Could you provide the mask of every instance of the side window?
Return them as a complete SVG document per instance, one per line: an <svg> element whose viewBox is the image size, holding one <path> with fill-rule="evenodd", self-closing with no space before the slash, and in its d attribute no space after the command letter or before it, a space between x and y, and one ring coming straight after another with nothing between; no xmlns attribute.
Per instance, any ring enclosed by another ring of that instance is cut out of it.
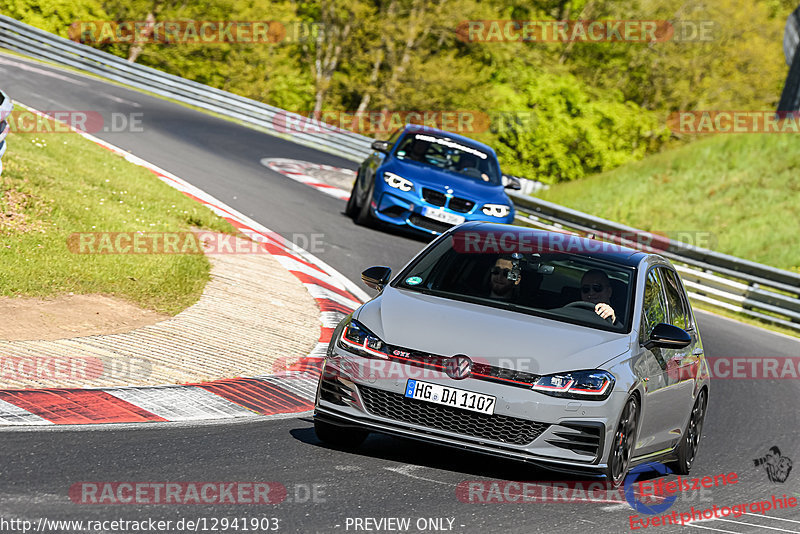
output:
<svg viewBox="0 0 800 534"><path fill-rule="evenodd" d="M669 310L671 324L686 330L691 329L691 316L686 299L676 273L670 269L662 268L659 269L664 285L667 302Z"/></svg>
<svg viewBox="0 0 800 534"><path fill-rule="evenodd" d="M643 341L649 338L651 332L657 323L668 322L667 309L663 298L662 283L658 274L658 269L651 269L648 273L645 285L643 309L642 317L641 340Z"/></svg>
<svg viewBox="0 0 800 534"><path fill-rule="evenodd" d="M394 147L403 131L402 129L398 129L391 135L387 141L389 143L390 147Z"/></svg>

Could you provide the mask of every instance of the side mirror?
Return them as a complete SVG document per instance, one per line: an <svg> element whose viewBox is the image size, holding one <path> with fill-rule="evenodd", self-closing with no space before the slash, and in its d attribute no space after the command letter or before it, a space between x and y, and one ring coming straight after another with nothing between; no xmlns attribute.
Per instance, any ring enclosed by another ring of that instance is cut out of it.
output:
<svg viewBox="0 0 800 534"><path fill-rule="evenodd" d="M371 148L376 151L389 154L390 147L389 143L385 141L376 140L371 144Z"/></svg>
<svg viewBox="0 0 800 534"><path fill-rule="evenodd" d="M521 190L521 184L520 180L516 177L512 176L504 175L505 181L506 182L504 186L506 189L517 190Z"/></svg>
<svg viewBox="0 0 800 534"><path fill-rule="evenodd" d="M691 342L691 337L687 332L680 328L670 324L660 323L654 327L648 340L644 345L645 348L659 347L666 348L679 349L688 346Z"/></svg>
<svg viewBox="0 0 800 534"><path fill-rule="evenodd" d="M391 274L391 270L389 267L381 266L373 266L363 271L361 275L362 281L370 288L380 291L389 281Z"/></svg>

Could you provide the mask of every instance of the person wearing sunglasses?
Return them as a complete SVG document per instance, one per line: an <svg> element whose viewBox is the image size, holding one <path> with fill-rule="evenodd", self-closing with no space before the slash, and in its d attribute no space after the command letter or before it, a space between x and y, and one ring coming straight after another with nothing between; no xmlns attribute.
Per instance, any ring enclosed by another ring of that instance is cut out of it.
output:
<svg viewBox="0 0 800 534"><path fill-rule="evenodd" d="M513 298L521 280L521 274L519 268L515 267L513 259L505 256L500 256L496 261L490 271L490 292L489 297L504 300L510 300Z"/></svg>
<svg viewBox="0 0 800 534"><path fill-rule="evenodd" d="M581 300L595 304L594 312L604 319L610 318L612 323L616 323L616 317L615 312L610 304L612 293L612 289L609 278L604 271L597 269L591 269L583 275L580 288L581 292Z"/></svg>

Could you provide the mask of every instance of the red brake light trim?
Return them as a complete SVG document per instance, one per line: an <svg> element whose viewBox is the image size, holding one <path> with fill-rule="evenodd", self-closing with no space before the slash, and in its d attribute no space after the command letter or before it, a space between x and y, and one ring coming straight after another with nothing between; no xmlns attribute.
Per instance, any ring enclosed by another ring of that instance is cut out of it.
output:
<svg viewBox="0 0 800 534"><path fill-rule="evenodd" d="M533 386L533 389L545 389L555 391L561 391L565 392L569 390L573 383L574 385L574 380L570 380L566 386L559 387L555 386L539 385L537 384Z"/></svg>
<svg viewBox="0 0 800 534"><path fill-rule="evenodd" d="M606 392L611 382L607 379L603 379L605 380L604 384L602 388L598 390L594 389L586 389L574 388L569 391L578 392L591 395L602 395Z"/></svg>

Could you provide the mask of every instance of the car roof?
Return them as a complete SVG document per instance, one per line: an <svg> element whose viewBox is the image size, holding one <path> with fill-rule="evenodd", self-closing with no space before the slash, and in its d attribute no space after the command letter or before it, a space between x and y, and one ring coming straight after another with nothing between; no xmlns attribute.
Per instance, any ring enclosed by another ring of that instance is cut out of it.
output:
<svg viewBox="0 0 800 534"><path fill-rule="evenodd" d="M514 238L520 245L517 251L522 252L536 252L535 248L529 251L528 247L543 243L549 244L549 250L553 252L563 252L569 254L584 254L588 257L595 259L629 267L636 267L646 258L651 258L666 262L663 257L620 245L570 234L540 230L532 228L505 224L475 221L463 224L452 230L450 236L472 232L481 236L492 234L493 240L483 242L483 250L487 252L497 252L502 254L514 252ZM506 236L506 247L500 241L500 236Z"/></svg>
<svg viewBox="0 0 800 534"><path fill-rule="evenodd" d="M463 143L472 147L480 149L495 156L496 157L494 150L489 146L485 144L464 136L450 132L431 127L409 123L404 126L403 131L405 133L422 133L449 139Z"/></svg>

